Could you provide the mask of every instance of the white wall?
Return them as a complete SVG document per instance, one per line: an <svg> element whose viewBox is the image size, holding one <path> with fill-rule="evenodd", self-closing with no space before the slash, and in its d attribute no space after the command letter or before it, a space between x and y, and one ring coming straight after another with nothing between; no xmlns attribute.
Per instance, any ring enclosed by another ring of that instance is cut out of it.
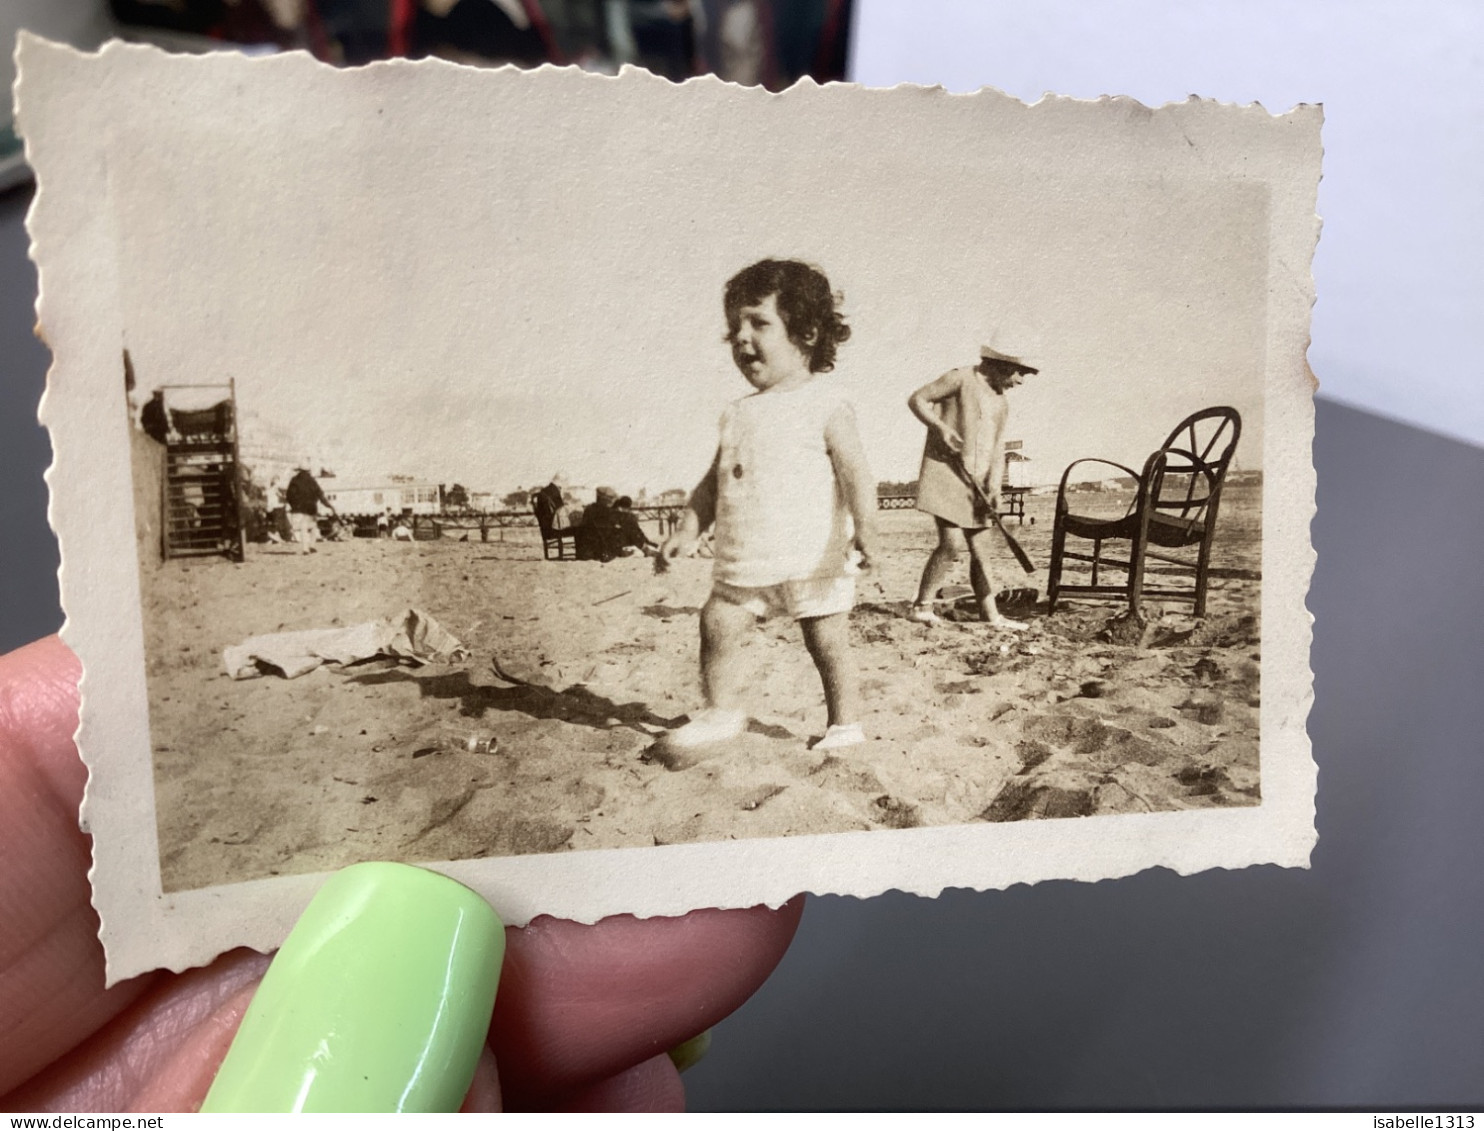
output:
<svg viewBox="0 0 1484 1131"><path fill-rule="evenodd" d="M1090 0L858 0L851 77L867 85L938 84L959 92L990 84L1029 101L1048 91L1081 97L1126 93L1154 106L1194 94L1282 111L1299 102L1324 103L1325 172L1318 199L1325 226L1314 264L1317 292L1310 360L1325 396L1477 444L1484 444L1484 6L1469 0L1308 0L1125 0L1107 4Z"/></svg>

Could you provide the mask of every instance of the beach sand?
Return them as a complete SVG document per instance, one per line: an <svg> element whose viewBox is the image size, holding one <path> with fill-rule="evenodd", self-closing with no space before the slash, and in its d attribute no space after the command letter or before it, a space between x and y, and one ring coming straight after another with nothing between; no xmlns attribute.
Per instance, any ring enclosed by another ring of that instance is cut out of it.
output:
<svg viewBox="0 0 1484 1131"><path fill-rule="evenodd" d="M1260 485L1228 486L1218 527L1208 617L1196 622L1185 605L1150 603L1148 624L1130 633L1116 601L1069 601L1048 617L1044 597L1052 498L1031 498L1025 525L1009 524L1042 570L1027 578L1005 550L995 578L1000 586L1033 585L1044 594L1036 606L1009 610L1030 625L1014 635L968 620L923 627L904 618L934 534L931 519L914 511L882 511L882 561L860 580L851 634L866 706L867 744L825 755L806 748L824 730L823 694L795 623L768 621L746 648L755 675L750 732L685 770L645 759L654 735L699 706L697 614L709 591L710 561L688 559L660 577L642 557L609 563L543 562L534 529L491 531L491 541L339 541L303 557L282 546L252 546L243 564L218 559L169 562L144 569L146 652L162 873L166 891L337 867L362 859L434 860L1034 818L1057 818L1259 804ZM229 679L221 651L257 633L351 625L411 607L424 609L469 647L470 660L415 668L382 660L285 678ZM1121 511L1128 496L1107 492L1095 502ZM493 754L468 747L495 739Z"/></svg>

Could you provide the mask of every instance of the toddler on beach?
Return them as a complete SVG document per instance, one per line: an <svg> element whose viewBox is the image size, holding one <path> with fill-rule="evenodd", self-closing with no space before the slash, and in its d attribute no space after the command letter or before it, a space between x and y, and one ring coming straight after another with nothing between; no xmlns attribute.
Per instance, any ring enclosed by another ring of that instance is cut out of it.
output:
<svg viewBox="0 0 1484 1131"><path fill-rule="evenodd" d="M855 572L869 568L875 554L876 491L846 392L832 372L837 348L850 334L825 274L799 261L765 259L746 268L726 283L724 305L733 362L755 391L730 405L721 417L719 449L711 467L695 489L679 526L660 548L655 567L663 571L673 559L693 553L702 530L714 526L714 587L701 615L701 676L706 705L687 724L661 737L659 745L684 751L740 736L747 726L739 648L759 618L779 613L796 619L823 683L829 727L814 749L835 749L863 742L857 684L848 646L848 617L854 603Z"/></svg>

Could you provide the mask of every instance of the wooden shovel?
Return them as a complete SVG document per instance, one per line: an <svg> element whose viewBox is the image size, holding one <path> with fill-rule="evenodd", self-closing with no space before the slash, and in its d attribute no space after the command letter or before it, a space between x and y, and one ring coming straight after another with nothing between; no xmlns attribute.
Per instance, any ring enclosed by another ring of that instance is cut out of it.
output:
<svg viewBox="0 0 1484 1131"><path fill-rule="evenodd" d="M994 505L979 482L969 473L958 455L949 453L949 464L963 481L971 487L981 504L988 512L993 524L1003 538L1025 573L1034 573L1036 568L1023 548L1005 527Z"/></svg>

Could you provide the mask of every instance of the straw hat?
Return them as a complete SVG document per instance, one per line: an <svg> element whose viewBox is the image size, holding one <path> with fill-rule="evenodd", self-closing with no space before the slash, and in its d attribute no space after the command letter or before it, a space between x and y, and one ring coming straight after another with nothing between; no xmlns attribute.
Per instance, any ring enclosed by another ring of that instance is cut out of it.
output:
<svg viewBox="0 0 1484 1131"><path fill-rule="evenodd" d="M1034 347L1028 341L1018 341L1001 332L992 333L990 340L980 347L980 360L1001 361L1018 366L1032 373L1036 373L1040 370L1025 359L1034 352Z"/></svg>

